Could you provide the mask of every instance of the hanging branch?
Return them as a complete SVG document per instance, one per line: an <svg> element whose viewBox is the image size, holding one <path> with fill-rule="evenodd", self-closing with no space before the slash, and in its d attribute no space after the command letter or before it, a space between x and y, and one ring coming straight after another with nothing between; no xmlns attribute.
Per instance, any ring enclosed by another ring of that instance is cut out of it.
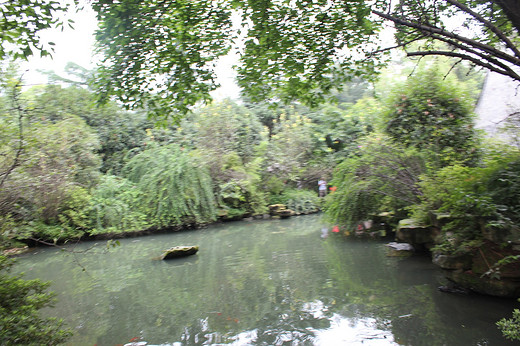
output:
<svg viewBox="0 0 520 346"><path fill-rule="evenodd" d="M490 22L466 6L461 4L454 0L445 0L457 7L464 12L467 13L484 25L496 35L515 55L511 55L492 46L438 27L423 23L419 23L404 19L388 13L384 13L373 9L371 12L380 17L393 22L398 26L408 27L415 30L426 38L437 40L447 43L465 52L461 53L439 50L434 50L418 52L408 52L407 56L424 56L431 55L456 57L471 62L476 65L483 67L500 74L508 76L516 81L520 81L520 75L513 70L509 64L520 66L520 52L516 46L506 36L506 35Z"/></svg>
<svg viewBox="0 0 520 346"><path fill-rule="evenodd" d="M444 0L446 1L462 10L463 12L468 13L491 30L498 38L504 42L509 49L511 49L517 58L520 58L520 52L510 39L499 29L493 24L477 13L465 5L458 2L454 0Z"/></svg>

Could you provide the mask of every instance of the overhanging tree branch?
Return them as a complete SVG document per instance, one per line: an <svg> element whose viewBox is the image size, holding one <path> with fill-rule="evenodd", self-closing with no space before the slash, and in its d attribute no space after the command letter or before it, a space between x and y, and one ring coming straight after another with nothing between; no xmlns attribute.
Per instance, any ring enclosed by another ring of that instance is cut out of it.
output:
<svg viewBox="0 0 520 346"><path fill-rule="evenodd" d="M509 65L520 66L520 58L516 56L500 50L492 46L454 33L431 25L414 22L375 10L371 12L380 17L393 22L398 26L402 26L414 29L424 36L422 38L428 38L445 42L468 53L466 54L444 51L408 52L408 56L442 55L456 57L466 60L495 72L511 77L515 80L520 81L520 77ZM482 18L482 23L487 20ZM509 43L514 46L512 42L508 40ZM515 54L519 51L515 48Z"/></svg>
<svg viewBox="0 0 520 346"><path fill-rule="evenodd" d="M507 48L511 49L517 58L520 58L520 52L518 49L508 37L492 23L465 5L457 1L453 0L444 0L446 1L462 10L464 12L469 14L482 23L487 27L500 39L506 44Z"/></svg>
<svg viewBox="0 0 520 346"><path fill-rule="evenodd" d="M428 34L427 37L431 34L437 34L446 37L468 44L474 48L479 49L511 63L520 66L520 58L518 58L484 43L465 37L443 29L427 25L416 23L374 10L373 13L383 18L391 21L398 25L404 26L416 29L424 33Z"/></svg>
<svg viewBox="0 0 520 346"><path fill-rule="evenodd" d="M442 51L436 50L434 51L428 51L410 52L406 54L409 56L425 56L430 55L443 56L456 57L465 60L469 61L475 64L486 68L494 72L508 76L516 80L520 81L520 76L511 69L507 68L506 70L502 70L490 64L471 56L465 54L448 51Z"/></svg>

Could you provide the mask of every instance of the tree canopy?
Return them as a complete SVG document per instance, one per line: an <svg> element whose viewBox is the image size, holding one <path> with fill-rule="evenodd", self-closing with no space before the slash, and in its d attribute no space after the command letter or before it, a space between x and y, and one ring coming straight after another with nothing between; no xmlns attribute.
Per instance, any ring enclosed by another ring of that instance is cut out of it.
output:
<svg viewBox="0 0 520 346"><path fill-rule="evenodd" d="M259 1L216 0L178 1L165 3L158 1L132 1L118 2L105 0L93 2L100 24L97 36L100 52L104 53L104 60L96 81L98 88L106 95L114 95L131 108L146 107L160 114L174 110L187 111L195 102L208 100L210 92L217 87L214 68L215 62L235 47L240 55L240 61L237 67L239 85L253 100L270 99L289 100L298 99L310 105L316 105L329 93L355 76L372 77L385 61L385 54L393 48L420 48L406 53L411 56L443 55L470 62L474 65L500 73L520 81L516 66L520 66L520 54L517 37L520 26L520 5L515 1L450 0L434 1L405 0L394 6L388 1L328 1L324 0L300 1L267 0ZM381 43L379 32L388 29L388 24L395 24L397 44ZM442 43L442 48L432 42Z"/></svg>
<svg viewBox="0 0 520 346"><path fill-rule="evenodd" d="M520 31L520 4L515 0L450 0L436 1L402 0L396 4L382 0L363 1L315 0L290 1L286 0L224 0L128 1L96 0L91 2L100 25L97 31L98 51L103 57L94 83L102 98L114 97L131 109L144 108L157 115L176 118L190 110L192 105L210 100L210 93L218 87L215 70L217 61L234 49L241 56L237 68L239 86L254 100L276 99L285 101L298 99L310 105L317 105L333 90L355 77L371 78L385 62L385 54L396 48L404 48L409 56L420 57L431 55L449 56L459 61L468 61L475 65L510 77L519 82L520 52L517 39ZM68 7L59 2L48 0L15 1L0 1L0 8L4 15L0 23L2 31L0 57L28 58L36 49L46 56L51 51L48 45L44 46L39 37L40 30L64 24L60 16ZM381 41L380 31L388 31L390 23L395 29L396 44Z"/></svg>
<svg viewBox="0 0 520 346"><path fill-rule="evenodd" d="M0 11L2 15L0 19L0 59L4 59L7 56L11 56L16 59L21 58L26 59L37 51L39 51L41 56L49 55L53 50L53 42L42 43L39 35L42 30L50 28L63 26L61 15L67 10L68 6L59 1L39 0L9 0L5 1L0 1Z"/></svg>

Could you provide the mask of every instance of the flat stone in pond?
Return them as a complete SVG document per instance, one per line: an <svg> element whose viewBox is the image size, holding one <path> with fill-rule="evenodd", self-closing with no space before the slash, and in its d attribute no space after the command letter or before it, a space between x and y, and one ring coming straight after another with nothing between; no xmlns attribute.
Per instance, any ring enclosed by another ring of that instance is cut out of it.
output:
<svg viewBox="0 0 520 346"><path fill-rule="evenodd" d="M199 247L197 246L176 246L167 250L162 254L161 258L162 260L178 258L194 255L199 249Z"/></svg>

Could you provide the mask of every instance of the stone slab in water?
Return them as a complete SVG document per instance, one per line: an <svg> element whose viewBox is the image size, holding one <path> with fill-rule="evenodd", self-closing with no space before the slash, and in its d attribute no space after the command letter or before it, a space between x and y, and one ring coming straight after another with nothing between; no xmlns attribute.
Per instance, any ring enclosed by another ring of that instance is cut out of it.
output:
<svg viewBox="0 0 520 346"><path fill-rule="evenodd" d="M199 246L177 246L169 249L164 252L161 257L162 260L178 258L194 255L199 250Z"/></svg>

